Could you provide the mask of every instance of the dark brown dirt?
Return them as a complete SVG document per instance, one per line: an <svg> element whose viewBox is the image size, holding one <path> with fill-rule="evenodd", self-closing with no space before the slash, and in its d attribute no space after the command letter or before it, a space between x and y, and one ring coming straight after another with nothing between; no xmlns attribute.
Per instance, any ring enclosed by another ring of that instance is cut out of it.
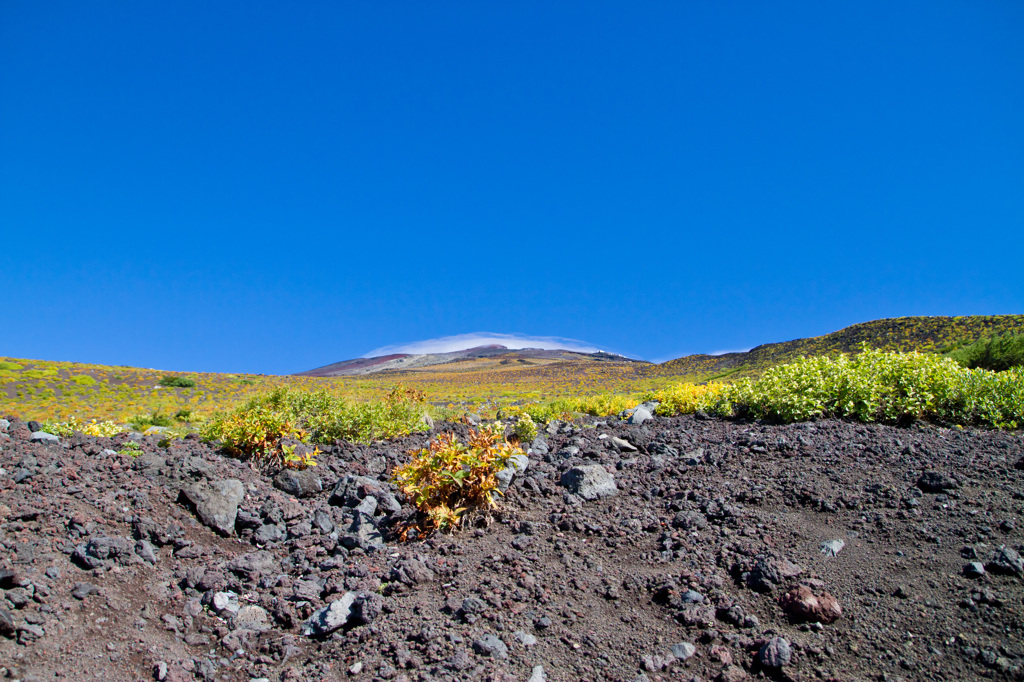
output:
<svg viewBox="0 0 1024 682"><path fill-rule="evenodd" d="M166 449L146 436L139 458L113 453L127 440L77 436L54 443L32 443L27 425L14 419L0 438L0 678L140 680L645 680L775 679L906 680L1022 679L1024 667L1021 516L1024 506L1022 434L918 425L902 428L831 421L783 426L681 417L633 425L587 421L541 433L551 452L530 454L530 467L515 478L498 516L450 535L402 545L390 536L393 527L412 516L408 504L390 511L388 488L357 479L334 491L346 474L386 481L390 470L431 437L426 433L389 443L331 446L306 484L323 490L301 499L275 488L271 479L195 440L175 441ZM183 491L229 479L241 481L245 493L227 536L211 531ZM618 494L587 501L558 485L566 469L595 463L613 475ZM302 624L323 606L355 600L342 627L316 637L303 635ZM387 544L375 550L378 527ZM362 535L351 528L362 517Z"/></svg>

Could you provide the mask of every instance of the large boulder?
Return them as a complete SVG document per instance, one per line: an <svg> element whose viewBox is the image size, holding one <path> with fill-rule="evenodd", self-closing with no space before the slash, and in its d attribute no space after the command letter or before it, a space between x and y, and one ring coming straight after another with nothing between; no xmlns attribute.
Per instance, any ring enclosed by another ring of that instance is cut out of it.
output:
<svg viewBox="0 0 1024 682"><path fill-rule="evenodd" d="M572 467L563 474L559 484L580 497L587 500L594 500L616 495L618 490L613 477L602 465L597 464Z"/></svg>
<svg viewBox="0 0 1024 682"><path fill-rule="evenodd" d="M244 499L245 489L241 481L234 479L227 479L208 483L203 480L181 487L181 493L195 508L197 514L203 523L220 534L227 536L234 535L238 504Z"/></svg>

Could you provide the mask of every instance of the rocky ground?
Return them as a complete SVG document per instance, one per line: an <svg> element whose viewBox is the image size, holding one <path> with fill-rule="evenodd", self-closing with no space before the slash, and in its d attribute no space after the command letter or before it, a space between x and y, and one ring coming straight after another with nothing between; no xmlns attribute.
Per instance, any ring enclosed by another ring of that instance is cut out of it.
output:
<svg viewBox="0 0 1024 682"><path fill-rule="evenodd" d="M140 439L141 455L127 453L128 437L52 439L17 420L0 420L0 678L139 680L664 680L821 679L853 680L1023 678L1024 655L1020 516L1024 510L1024 447L1020 433L915 425L903 428L831 421L781 426L686 416L631 424L617 420L553 425L532 444L528 466L513 477L500 514L451 535L402 544L392 534L413 512L388 481L389 472L432 437L427 432L389 443L330 446L314 470L271 478L197 440ZM464 433L468 426L442 424L437 427Z"/></svg>

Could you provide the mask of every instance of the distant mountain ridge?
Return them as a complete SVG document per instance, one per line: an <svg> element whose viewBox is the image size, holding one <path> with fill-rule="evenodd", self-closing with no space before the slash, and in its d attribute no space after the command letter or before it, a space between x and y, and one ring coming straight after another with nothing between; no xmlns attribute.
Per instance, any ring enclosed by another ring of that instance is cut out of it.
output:
<svg viewBox="0 0 1024 682"><path fill-rule="evenodd" d="M790 362L800 357L858 352L865 342L869 347L893 351L947 352L985 337L1007 333L1024 335L1024 315L950 316L919 316L882 319L856 324L825 335L760 345L748 351L716 355L696 354L674 359L658 365L605 352L588 353L568 350L512 349L496 344L443 353L397 354L347 360L296 374L309 377L362 376L385 372L395 373L413 370L428 371L434 366L441 372L461 366L454 364L499 357L502 365L539 361L577 367L582 370L596 362L649 376L678 376L689 381L702 381L727 375L756 376L769 367Z"/></svg>
<svg viewBox="0 0 1024 682"><path fill-rule="evenodd" d="M632 359L601 351L593 353L558 349L553 350L532 348L510 349L500 344L491 344L462 350L440 353L410 354L393 354L370 358L360 358L338 362L318 368L294 374L297 376L324 377L365 375L393 371L403 371L453 363L509 355L508 360L569 360L606 361L650 364L645 361Z"/></svg>
<svg viewBox="0 0 1024 682"><path fill-rule="evenodd" d="M1004 334L1024 334L1024 315L996 315L992 316L919 316L882 319L856 324L825 335L782 342L764 344L745 352L717 355L697 354L674 359L658 366L668 374L699 375L703 377L735 372L740 375L755 375L770 367L791 362L802 356L828 355L858 352L865 342L869 347L890 351L903 352L913 351L943 353L974 342L983 337Z"/></svg>

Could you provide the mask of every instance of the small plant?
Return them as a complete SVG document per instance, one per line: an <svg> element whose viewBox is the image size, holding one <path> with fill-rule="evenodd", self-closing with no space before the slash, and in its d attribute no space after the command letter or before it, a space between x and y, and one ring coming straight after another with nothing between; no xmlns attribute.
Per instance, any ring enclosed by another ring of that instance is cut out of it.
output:
<svg viewBox="0 0 1024 682"><path fill-rule="evenodd" d="M43 431L57 436L68 437L77 432L90 436L107 437L115 435L124 431L122 427L109 420L100 422L94 419L87 423L83 423L73 416L62 422L47 421L43 425Z"/></svg>
<svg viewBox="0 0 1024 682"><path fill-rule="evenodd" d="M183 377L177 377L167 375L169 376L163 376L158 382L159 385L164 387L191 388L196 386L196 382L194 380Z"/></svg>
<svg viewBox="0 0 1024 682"><path fill-rule="evenodd" d="M174 418L176 421L183 422L190 422L192 418L192 409L180 409L175 413Z"/></svg>
<svg viewBox="0 0 1024 682"><path fill-rule="evenodd" d="M726 388L724 384L712 382L704 385L682 384L645 394L644 401L658 401L657 415L670 416L682 414L691 414L700 410L712 410L719 400Z"/></svg>
<svg viewBox="0 0 1024 682"><path fill-rule="evenodd" d="M285 468L292 468L302 470L311 467L319 466L314 457L321 454L318 448L314 449L312 452L295 454L296 445L282 445L282 463Z"/></svg>
<svg viewBox="0 0 1024 682"><path fill-rule="evenodd" d="M124 456L137 457L143 453L141 446L136 441L128 440L117 453Z"/></svg>
<svg viewBox="0 0 1024 682"><path fill-rule="evenodd" d="M498 485L497 473L507 467L509 458L523 451L503 439L504 426L497 422L478 431L471 429L467 444L460 443L453 433L440 434L426 449L410 453L413 457L411 462L395 470L393 477L402 492L410 497L423 516L419 526L406 528L402 535L405 540L414 529L418 530L415 537L424 537L435 530L452 531L460 525L467 511L488 511L497 507L495 496L501 494Z"/></svg>
<svg viewBox="0 0 1024 682"><path fill-rule="evenodd" d="M520 443L530 443L537 437L538 433L537 427L530 415L524 412L518 416L514 429L514 434Z"/></svg>
<svg viewBox="0 0 1024 682"><path fill-rule="evenodd" d="M174 423L171 417L160 413L159 411L155 411L149 415L136 415L130 418L128 422L136 431L143 431L150 426L165 427L171 427Z"/></svg>

